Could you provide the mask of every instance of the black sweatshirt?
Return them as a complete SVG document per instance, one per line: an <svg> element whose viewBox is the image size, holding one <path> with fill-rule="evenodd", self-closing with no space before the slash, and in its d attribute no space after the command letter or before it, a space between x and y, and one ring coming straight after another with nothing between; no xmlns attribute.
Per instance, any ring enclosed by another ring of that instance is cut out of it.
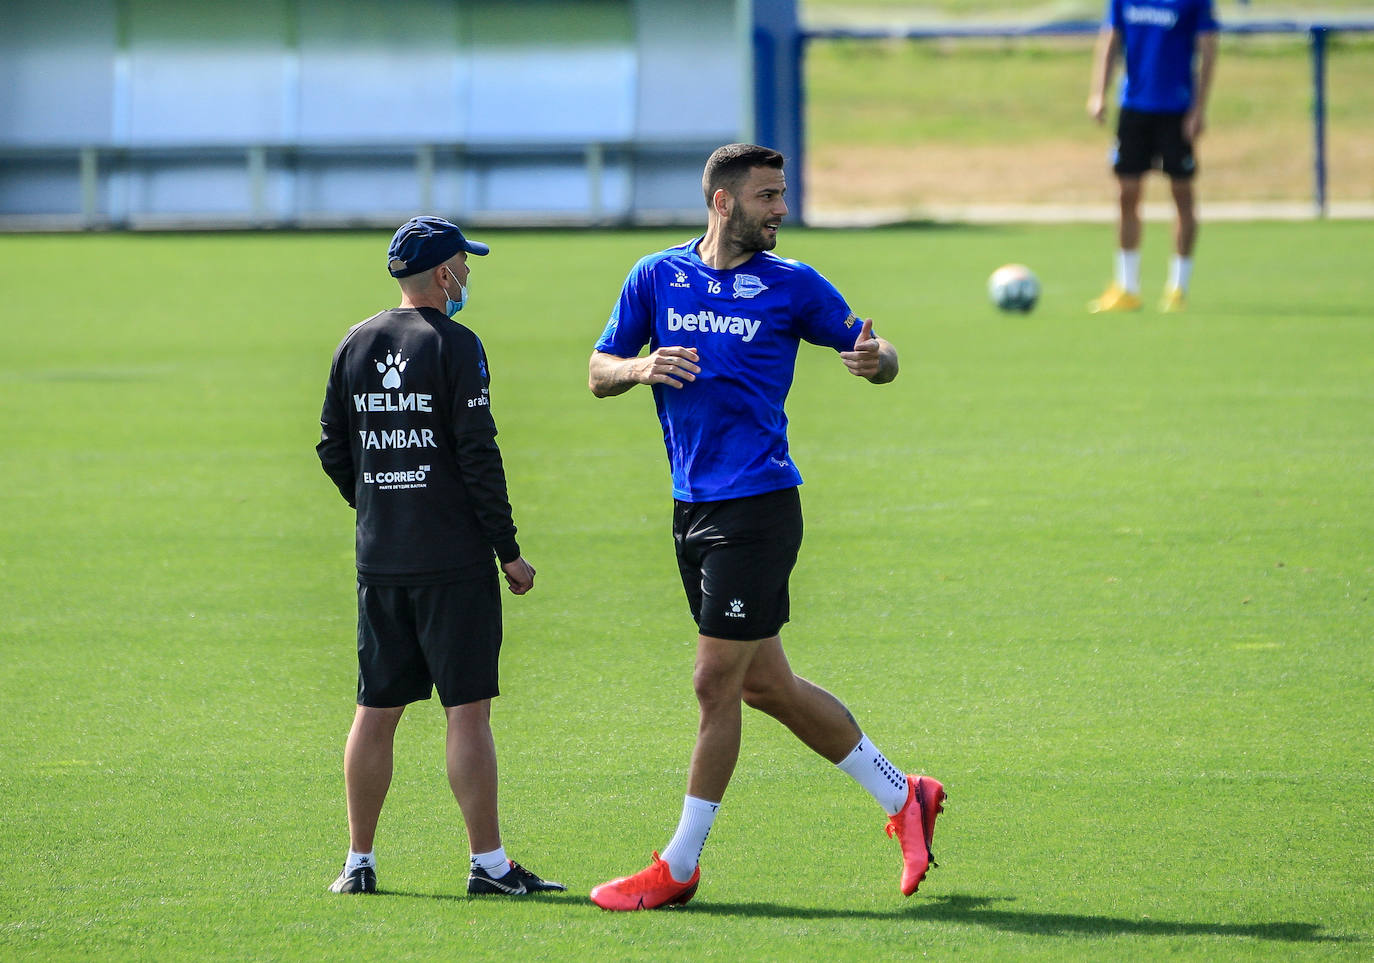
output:
<svg viewBox="0 0 1374 963"><path fill-rule="evenodd" d="M351 328L334 354L321 417L321 439L316 449L324 469L356 512L356 559L360 581L374 584L429 584L473 577L491 571L493 550L503 564L520 557L489 397L489 374L484 349L474 332L432 308L397 308L381 313Z"/></svg>

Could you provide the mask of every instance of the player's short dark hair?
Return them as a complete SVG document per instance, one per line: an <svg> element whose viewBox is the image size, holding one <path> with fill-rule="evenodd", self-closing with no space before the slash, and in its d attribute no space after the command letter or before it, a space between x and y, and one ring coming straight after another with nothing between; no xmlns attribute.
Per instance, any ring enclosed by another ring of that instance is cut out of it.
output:
<svg viewBox="0 0 1374 963"><path fill-rule="evenodd" d="M706 163L702 185L707 207L711 206L713 196L717 190L724 189L734 194L738 192L739 187L748 177L751 170L757 167L769 167L780 170L784 167L784 158L781 153L773 149L751 144L736 143L723 146L715 150Z"/></svg>

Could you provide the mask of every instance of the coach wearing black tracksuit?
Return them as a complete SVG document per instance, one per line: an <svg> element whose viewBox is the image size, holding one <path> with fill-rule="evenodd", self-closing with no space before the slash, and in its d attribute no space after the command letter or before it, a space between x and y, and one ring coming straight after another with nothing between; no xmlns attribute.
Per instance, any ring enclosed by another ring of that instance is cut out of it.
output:
<svg viewBox="0 0 1374 963"><path fill-rule="evenodd" d="M533 586L535 569L520 555L490 403L488 363L481 342L470 329L450 319L467 303L468 254L487 255L489 246L468 239L449 221L429 216L411 219L395 233L388 255L388 271L401 285L401 304L352 327L334 354L321 419L320 461L348 504L356 509L356 554L358 577L358 705L344 755L351 851L332 891L359 894L376 890L375 831L391 778L394 733L406 706L437 692L447 715L446 763L451 787L463 814L471 850L468 892L513 895L565 887L542 879L507 858L499 831L496 752L489 722L491 699L498 694L498 660L502 637L500 589L494 555L512 593L523 596Z"/></svg>

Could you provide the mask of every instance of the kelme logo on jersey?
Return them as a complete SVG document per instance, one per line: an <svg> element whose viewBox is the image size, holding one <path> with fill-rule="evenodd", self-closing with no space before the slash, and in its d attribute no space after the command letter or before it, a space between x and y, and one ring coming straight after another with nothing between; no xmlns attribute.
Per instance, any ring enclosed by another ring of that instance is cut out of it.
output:
<svg viewBox="0 0 1374 963"><path fill-rule="evenodd" d="M758 277L746 274L735 275L733 286L733 293L735 298L752 298L769 289Z"/></svg>
<svg viewBox="0 0 1374 963"><path fill-rule="evenodd" d="M374 360L378 373L383 373L382 387L386 389L395 389L401 386L401 374L405 369L408 362L402 359L400 350L396 349L394 353L388 351L385 356L385 362Z"/></svg>
<svg viewBox="0 0 1374 963"><path fill-rule="evenodd" d="M352 395L356 412L404 412L409 411L432 412L432 395L425 393L405 393L376 392Z"/></svg>
<svg viewBox="0 0 1374 963"><path fill-rule="evenodd" d="M392 393L388 391L381 393L364 393L352 395L356 412L402 412L409 411L432 412L432 395L425 393ZM408 360L403 360L400 349L386 352L384 361L373 360L378 373L382 374L382 388L395 389L401 386L401 376L408 364Z"/></svg>
<svg viewBox="0 0 1374 963"><path fill-rule="evenodd" d="M693 332L730 334L739 337L746 343L751 342L761 326L761 321L742 317L718 315L708 309L696 314L681 314L670 306L667 315L667 327L670 332L685 331Z"/></svg>

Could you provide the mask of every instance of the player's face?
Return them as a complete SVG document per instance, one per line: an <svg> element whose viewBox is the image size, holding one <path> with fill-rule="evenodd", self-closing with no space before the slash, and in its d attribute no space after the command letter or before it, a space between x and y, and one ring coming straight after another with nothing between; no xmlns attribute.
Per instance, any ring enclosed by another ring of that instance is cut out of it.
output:
<svg viewBox="0 0 1374 963"><path fill-rule="evenodd" d="M741 251L769 251L776 246L779 227L788 210L784 198L786 188L784 171L769 167L755 167L740 187L734 206L726 222L726 233L732 243Z"/></svg>

